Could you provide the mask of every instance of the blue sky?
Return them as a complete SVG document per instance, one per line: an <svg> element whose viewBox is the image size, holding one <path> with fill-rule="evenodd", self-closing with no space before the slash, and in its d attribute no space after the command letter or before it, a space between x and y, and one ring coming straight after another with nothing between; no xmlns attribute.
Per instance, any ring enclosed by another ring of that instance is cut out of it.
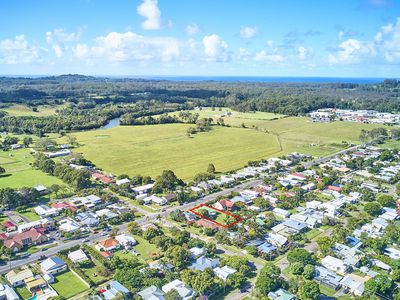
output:
<svg viewBox="0 0 400 300"><path fill-rule="evenodd" d="M92 75L148 75L263 76L318 76L341 77L400 77L400 0L338 0L332 1L310 0L252 0L246 1L218 0L19 0L15 1L0 1L0 74L13 75L31 75L76 73Z"/></svg>

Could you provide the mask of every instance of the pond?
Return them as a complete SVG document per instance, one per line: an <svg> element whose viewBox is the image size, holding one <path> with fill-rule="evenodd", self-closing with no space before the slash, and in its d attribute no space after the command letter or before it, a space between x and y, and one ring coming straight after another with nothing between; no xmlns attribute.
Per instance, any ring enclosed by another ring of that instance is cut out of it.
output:
<svg viewBox="0 0 400 300"><path fill-rule="evenodd" d="M116 118L110 120L103 126L97 129L110 129L114 127L120 126L120 117Z"/></svg>

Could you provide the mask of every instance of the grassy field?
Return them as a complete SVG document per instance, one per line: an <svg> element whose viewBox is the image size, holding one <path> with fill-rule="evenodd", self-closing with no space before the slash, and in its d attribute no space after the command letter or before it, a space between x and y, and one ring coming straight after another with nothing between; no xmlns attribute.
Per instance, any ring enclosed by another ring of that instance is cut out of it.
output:
<svg viewBox="0 0 400 300"><path fill-rule="evenodd" d="M377 125L347 122L315 123L304 117L288 117L276 119L275 114L265 113L241 113L233 112L233 116L224 118L226 123L233 127L214 127L212 131L198 134L191 138L186 137L186 129L191 126L187 124L174 124L143 126L123 126L105 130L90 131L75 133L81 146L75 151L81 152L99 167L110 173L134 175L138 174L156 176L166 169L171 169L180 177L185 180L189 180L197 173L205 171L209 163L214 163L218 172L224 172L240 168L245 165L248 161L296 152L310 154L316 156L322 156L342 150L346 146L341 142L359 143L358 139L361 129L369 130L383 126ZM211 114L221 114L219 110L214 111L208 110L197 111L205 116ZM248 128L241 128L243 123Z"/></svg>
<svg viewBox="0 0 400 300"><path fill-rule="evenodd" d="M223 115L226 115L228 112L232 114L228 117L224 117L226 121L226 119L253 120L268 120L280 118L285 117L285 115L266 112L243 112L233 111L232 109L223 107L225 108L218 109L220 108L216 108L213 111L212 108L202 108L202 110L192 110L188 112L199 114L200 117L207 117L218 118ZM174 114L176 113L171 113Z"/></svg>
<svg viewBox="0 0 400 300"><path fill-rule="evenodd" d="M53 184L61 184L62 182L58 179L56 177L50 176L38 170L34 170L31 165L34 161L34 157L30 153L29 149L21 149L17 150L13 150L4 152L0 150L0 166L4 167L7 173L0 177L0 188L10 187L14 188L23 187L33 187L40 184L42 185L49 186Z"/></svg>
<svg viewBox="0 0 400 300"><path fill-rule="evenodd" d="M280 150L277 139L274 135L264 133L249 129L220 127L215 127L210 132L196 134L193 138L186 137L186 129L191 126L187 124L168 124L166 125L136 126L124 126L103 130L80 132L75 134L81 146L74 151L83 153L86 158L94 162L98 167L115 174L125 174L133 175L137 174L155 176L159 175L164 169L171 169L182 179L189 179L197 173L206 171L208 163L214 163L218 171L227 171L241 167L249 161L277 154Z"/></svg>
<svg viewBox="0 0 400 300"><path fill-rule="evenodd" d="M6 111L9 115L14 116L48 116L56 114L56 110L61 108L63 106L55 106L45 105L37 106L37 111L33 111L32 108L25 105L19 104L13 104L12 106L4 108L0 108L1 111Z"/></svg>
<svg viewBox="0 0 400 300"><path fill-rule="evenodd" d="M78 294L79 294L88 289L88 287L74 274L70 271L68 271L61 274L55 276L56 280L55 281L51 286L55 289L57 293L67 299Z"/></svg>
<svg viewBox="0 0 400 300"><path fill-rule="evenodd" d="M242 122L247 127L252 128L273 134L277 136L281 144L284 153L298 152L310 154L316 156L323 156L341 150L343 147L342 141L354 143L359 143L358 137L362 129L371 130L371 129L384 126L380 125L366 124L351 122L314 123L305 117L288 117L282 119L267 121L269 120L255 120L249 119L242 121L235 119L225 118L225 123L235 126L241 126ZM390 129L390 127L385 128Z"/></svg>

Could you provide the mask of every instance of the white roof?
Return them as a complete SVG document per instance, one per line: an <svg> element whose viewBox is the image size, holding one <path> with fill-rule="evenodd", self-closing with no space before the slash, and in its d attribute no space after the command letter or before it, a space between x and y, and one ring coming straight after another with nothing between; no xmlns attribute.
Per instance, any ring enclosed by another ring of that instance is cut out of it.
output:
<svg viewBox="0 0 400 300"><path fill-rule="evenodd" d="M68 254L68 257L71 261L76 262L84 261L89 259L82 249L78 249L78 250L72 252Z"/></svg>
<svg viewBox="0 0 400 300"><path fill-rule="evenodd" d="M136 240L131 236L127 234L124 233L116 236L115 235L115 239L121 244L136 244Z"/></svg>
<svg viewBox="0 0 400 300"><path fill-rule="evenodd" d="M142 186L134 187L132 190L136 192L140 192L149 190L153 188L154 184L153 183L151 184L147 184Z"/></svg>
<svg viewBox="0 0 400 300"><path fill-rule="evenodd" d="M130 183L130 180L128 178L124 178L124 179L117 180L116 183L118 185L127 184L125 183Z"/></svg>
<svg viewBox="0 0 400 300"><path fill-rule="evenodd" d="M216 276L220 277L220 278L225 280L226 279L231 275L237 272L237 270L228 266L225 266L221 268L219 267L213 269L213 270L216 275Z"/></svg>

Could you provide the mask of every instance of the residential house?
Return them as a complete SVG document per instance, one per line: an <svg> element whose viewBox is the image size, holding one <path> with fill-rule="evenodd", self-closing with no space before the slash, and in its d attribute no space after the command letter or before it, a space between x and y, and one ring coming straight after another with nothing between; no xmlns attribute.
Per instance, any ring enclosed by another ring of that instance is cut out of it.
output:
<svg viewBox="0 0 400 300"><path fill-rule="evenodd" d="M107 239L100 241L95 247L98 251L102 251L109 252L114 251L120 248L121 245L120 244L116 239L112 238L107 238Z"/></svg>
<svg viewBox="0 0 400 300"><path fill-rule="evenodd" d="M16 225L12 222L8 220L9 221L5 221L3 224L3 226L7 232L11 232L17 230L17 225Z"/></svg>
<svg viewBox="0 0 400 300"><path fill-rule="evenodd" d="M186 285L185 284L185 283L178 279L176 279L163 286L162 289L163 292L166 293L170 292L171 290L175 290L179 293L180 299L185 300L194 299L196 295L196 293L193 289Z"/></svg>
<svg viewBox="0 0 400 300"><path fill-rule="evenodd" d="M143 199L144 203L147 204L153 203L161 206L167 204L167 200L165 198L159 197L155 195L151 195Z"/></svg>
<svg viewBox="0 0 400 300"><path fill-rule="evenodd" d="M278 208L274 208L272 211L275 216L282 218L286 218L290 216L290 212L284 209Z"/></svg>
<svg viewBox="0 0 400 300"><path fill-rule="evenodd" d="M127 178L122 178L124 179L116 180L115 184L116 182L116 185L121 186L119 185L129 184L130 182L131 181Z"/></svg>
<svg viewBox="0 0 400 300"><path fill-rule="evenodd" d="M273 292L269 292L268 295L269 299L274 300L296 300L296 299L295 295L292 294L286 290L282 289L278 289L277 291Z"/></svg>
<svg viewBox="0 0 400 300"><path fill-rule="evenodd" d="M164 297L165 293L161 290L156 287L156 286L153 285L137 293L143 300L162 300L166 299Z"/></svg>
<svg viewBox="0 0 400 300"><path fill-rule="evenodd" d="M68 258L74 263L78 263L86 261L90 260L89 259L89 258L82 249L78 249L78 250L71 252L68 254Z"/></svg>
<svg viewBox="0 0 400 300"><path fill-rule="evenodd" d="M3 300L19 300L20 298L13 288L6 284L0 284L0 299Z"/></svg>
<svg viewBox="0 0 400 300"><path fill-rule="evenodd" d="M54 222L52 219L48 218L42 218L42 219L35 221L19 225L18 228L18 232L21 233L27 231L28 231L33 228L38 229L42 229L45 231L50 230L54 228Z"/></svg>
<svg viewBox="0 0 400 300"><path fill-rule="evenodd" d="M347 264L342 260L328 255L321 260L321 265L330 270L340 274L346 274L349 269L349 265Z"/></svg>
<svg viewBox="0 0 400 300"><path fill-rule="evenodd" d="M123 233L124 234L120 234L116 236L115 235L115 240L117 240L120 245L126 249L130 249L137 243L135 239L131 236L127 234Z"/></svg>
<svg viewBox="0 0 400 300"><path fill-rule="evenodd" d="M95 214L97 218L102 218L102 217L107 220L109 220L118 217L118 214L117 214L113 212L109 209L107 208L103 208L105 209L97 210Z"/></svg>
<svg viewBox="0 0 400 300"><path fill-rule="evenodd" d="M8 248L8 249L12 249L15 252L21 250L23 247L33 245L38 245L47 241L48 241L48 237L43 233L43 230L32 228L30 230L22 232L23 233L18 233L11 238L4 241L4 246Z"/></svg>
<svg viewBox="0 0 400 300"><path fill-rule="evenodd" d="M65 271L67 270L67 266L66 264L61 258L57 257L51 257L49 258L48 258L41 263L40 264L41 272L42 270L43 274L50 274L54 275Z"/></svg>
<svg viewBox="0 0 400 300"><path fill-rule="evenodd" d="M80 229L80 225L72 219L70 218L66 218L61 220L58 222L59 227L58 225L59 232L60 231L68 233L72 233L77 231Z"/></svg>
<svg viewBox="0 0 400 300"><path fill-rule="evenodd" d="M16 272L15 270L12 270L5 275L6 278L9 283L14 287L16 287L21 286L25 284L25 280L33 277L33 273L32 272L29 268L25 268L25 269Z"/></svg>
<svg viewBox="0 0 400 300"><path fill-rule="evenodd" d="M277 233L271 232L266 236L266 240L273 245L277 247L281 247L285 246L288 242L288 239L284 236Z"/></svg>
<svg viewBox="0 0 400 300"><path fill-rule="evenodd" d="M219 259L214 259L208 258L204 256L200 256L193 264L189 266L189 269L195 269L193 270L203 271L208 268L211 269L213 269L219 266Z"/></svg>
<svg viewBox="0 0 400 300"><path fill-rule="evenodd" d="M340 284L341 279L342 281L343 276L338 275L334 272L324 267L320 266L315 266L315 270L314 279L320 283L325 285L335 290L339 289L341 285Z"/></svg>
<svg viewBox="0 0 400 300"><path fill-rule="evenodd" d="M342 258L344 262L350 266L356 267L359 265L360 259L364 256L362 252L360 251L359 251L357 247L350 247L346 245L338 243L337 242L333 248L333 250L338 257Z"/></svg>
<svg viewBox="0 0 400 300"><path fill-rule="evenodd" d="M213 205L216 209L223 210L231 210L233 209L235 204L231 201L227 199L225 199L217 202Z"/></svg>
<svg viewBox="0 0 400 300"><path fill-rule="evenodd" d="M48 193L48 191L46 187L42 185L37 185L39 186L35 186L34 189L38 192L39 192L40 195L44 195Z"/></svg>
<svg viewBox="0 0 400 300"><path fill-rule="evenodd" d="M80 212L82 213L78 213L75 218L84 226L91 227L97 227L99 223L99 221L95 214L91 212Z"/></svg>
<svg viewBox="0 0 400 300"><path fill-rule="evenodd" d="M348 275L347 274L340 282L340 284L344 287L348 289L350 293L356 296L362 296L362 295L364 291L364 281L362 281L358 278L354 276Z"/></svg>
<svg viewBox="0 0 400 300"><path fill-rule="evenodd" d="M113 179L101 173L97 172L93 172L91 175L92 179L97 180L95 181L99 181L105 184L109 184L109 183L113 182Z"/></svg>
<svg viewBox="0 0 400 300"><path fill-rule="evenodd" d="M189 249L191 258L193 259L197 259L202 256L206 254L206 250L205 248L193 247Z"/></svg>
<svg viewBox="0 0 400 300"><path fill-rule="evenodd" d="M146 194L150 192L154 186L154 185L152 182L151 184L147 184L145 185L132 188L133 192L135 192L136 195Z"/></svg>
<svg viewBox="0 0 400 300"><path fill-rule="evenodd" d="M55 208L51 208L45 205L39 205L34 208L35 213L39 215L39 216L43 218L44 217L50 217L55 216L60 214L60 210Z"/></svg>
<svg viewBox="0 0 400 300"><path fill-rule="evenodd" d="M221 268L219 267L217 267L213 269L215 275L225 281L233 274L237 272L237 270L228 266L225 266Z"/></svg>
<svg viewBox="0 0 400 300"><path fill-rule="evenodd" d="M400 251L394 248L388 247L384 250L384 254L390 257L390 258L395 260L400 259Z"/></svg>
<svg viewBox="0 0 400 300"><path fill-rule="evenodd" d="M307 230L307 226L305 223L296 221L297 220L290 219L286 219L286 220L279 224L273 227L272 230L273 232L278 233L285 236L301 233Z"/></svg>
<svg viewBox="0 0 400 300"><path fill-rule="evenodd" d="M115 280L112 280L109 285L109 287L102 292L102 294L105 300L111 300L117 298L117 297L119 294L123 296L125 298L124 299L129 297L131 294L129 290L124 286L122 284Z"/></svg>
<svg viewBox="0 0 400 300"><path fill-rule="evenodd" d="M276 247L272 245L267 242L264 242L264 243L258 246L257 249L259 253L264 254L270 255L270 254L275 252L277 249Z"/></svg>

